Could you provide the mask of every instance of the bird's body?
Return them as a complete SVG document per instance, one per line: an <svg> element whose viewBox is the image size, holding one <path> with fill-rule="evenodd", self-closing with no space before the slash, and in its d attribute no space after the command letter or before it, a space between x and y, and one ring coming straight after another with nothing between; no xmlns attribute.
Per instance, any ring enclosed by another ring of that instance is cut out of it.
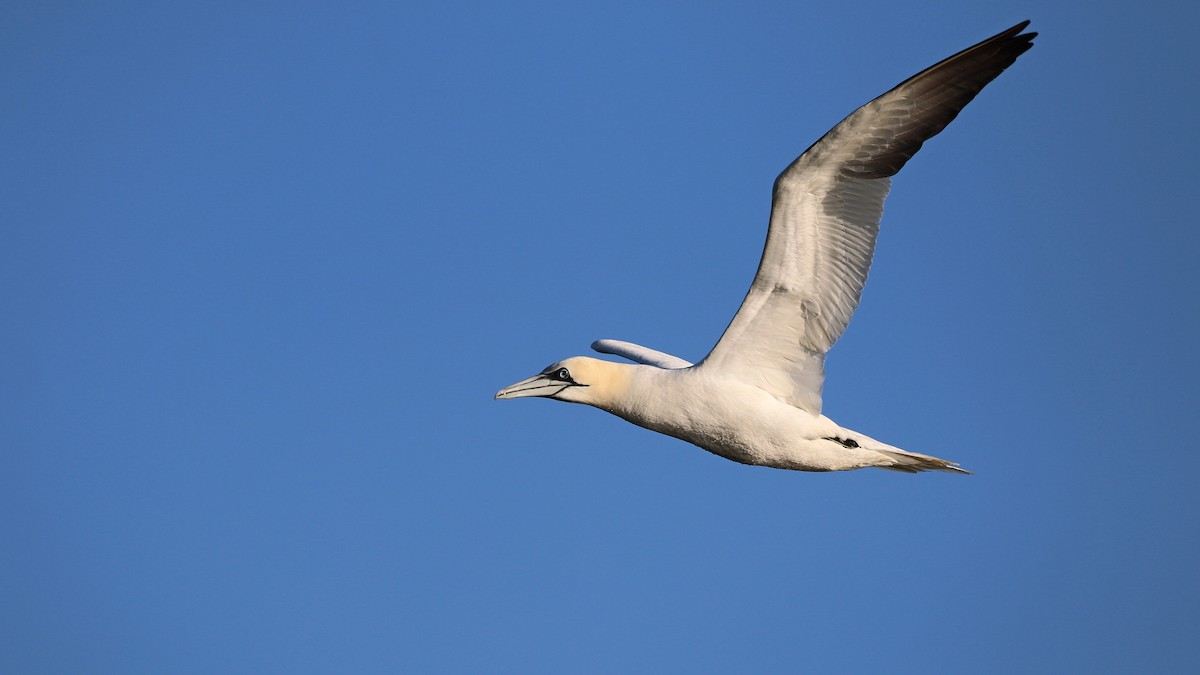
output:
<svg viewBox="0 0 1200 675"><path fill-rule="evenodd" d="M806 471L835 471L875 466L903 471L930 469L956 470L953 465L942 460L901 450L840 426L824 415L815 414L784 402L759 387L704 367L660 368L652 365L615 363L587 357L573 357L553 365L554 372L565 368L573 379L588 385L549 385L557 391L549 396L563 401L589 404L644 428L689 442L710 452L740 463ZM539 387L542 374L525 382ZM523 386L520 382L508 390Z"/></svg>
<svg viewBox="0 0 1200 675"><path fill-rule="evenodd" d="M733 379L723 378L701 369L665 370L643 365L610 364L629 371L626 375L630 381L629 394L614 402L613 413L637 425L686 441L720 456L740 463L803 470L847 470L878 464L884 458L877 452L865 448L869 445L887 447L860 434L843 429L824 415L815 415L780 401L759 388ZM848 440L854 440L857 447L848 447Z"/></svg>
<svg viewBox="0 0 1200 675"><path fill-rule="evenodd" d="M847 327L866 280L890 179L928 139L942 130L976 94L1027 49L1036 33L1021 34L1027 21L940 62L852 113L784 170L775 183L770 226L763 257L751 288L725 334L700 364L628 343L604 339L592 345L597 351L619 355L637 363L626 364L573 356L497 393L496 398L543 397L592 405L647 429L673 436L740 463L807 471L831 471L875 467L907 472L938 470L966 473L952 462L896 448L836 424L820 412L825 354Z"/></svg>

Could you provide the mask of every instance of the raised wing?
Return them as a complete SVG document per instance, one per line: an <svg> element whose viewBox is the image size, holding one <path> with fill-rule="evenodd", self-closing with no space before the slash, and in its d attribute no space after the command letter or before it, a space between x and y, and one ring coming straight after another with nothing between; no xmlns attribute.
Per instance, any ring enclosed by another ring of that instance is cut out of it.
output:
<svg viewBox="0 0 1200 675"><path fill-rule="evenodd" d="M591 348L598 352L616 355L640 363L666 369L679 369L691 367L693 364L683 359L629 342L609 339L602 339L592 343Z"/></svg>
<svg viewBox="0 0 1200 675"><path fill-rule="evenodd" d="M785 169L775 181L769 231L760 267L745 300L718 343L699 367L722 370L815 414L820 414L824 355L843 333L860 298L872 258L884 201L890 188L890 180L927 140L945 128L978 92L1031 47L1036 33L1021 34L1028 20L944 60L914 76L849 115Z"/></svg>

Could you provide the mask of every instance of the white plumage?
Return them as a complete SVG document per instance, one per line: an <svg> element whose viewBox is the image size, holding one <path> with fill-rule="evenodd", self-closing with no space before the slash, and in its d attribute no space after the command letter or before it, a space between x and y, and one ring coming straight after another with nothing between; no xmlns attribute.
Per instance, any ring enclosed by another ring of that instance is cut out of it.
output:
<svg viewBox="0 0 1200 675"><path fill-rule="evenodd" d="M497 393L495 398L544 397L593 405L643 427L688 441L715 454L743 463L807 471L847 470L870 466L908 472L935 470L963 472L955 463L893 447L840 426L820 413L825 354L846 329L865 284L891 179L931 136L938 134L978 92L1029 48L1036 33L1023 33L1026 21L926 69L852 113L794 161L776 178L767 240L757 274L739 310L713 350L698 364L628 342L601 339L591 346L597 351L622 356L640 365L622 364L585 357L569 358Z"/></svg>

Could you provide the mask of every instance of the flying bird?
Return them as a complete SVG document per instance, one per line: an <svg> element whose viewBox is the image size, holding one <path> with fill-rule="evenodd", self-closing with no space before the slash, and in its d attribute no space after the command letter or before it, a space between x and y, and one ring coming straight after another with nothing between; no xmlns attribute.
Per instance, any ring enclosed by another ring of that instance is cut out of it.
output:
<svg viewBox="0 0 1200 675"><path fill-rule="evenodd" d="M931 138L943 130L978 93L1030 47L1037 32L1023 33L1027 20L954 55L913 76L850 114L791 163L775 180L768 234L759 268L743 303L712 351L698 364L632 343L603 339L591 344L595 351L627 358L633 365L580 356L554 363L536 375L498 391L496 399L540 397L594 406L642 427L683 440L739 463L803 471L835 471L873 467L911 473L929 470L968 473L956 463L895 447L841 426L821 413L825 354L846 329L866 281L891 177Z"/></svg>

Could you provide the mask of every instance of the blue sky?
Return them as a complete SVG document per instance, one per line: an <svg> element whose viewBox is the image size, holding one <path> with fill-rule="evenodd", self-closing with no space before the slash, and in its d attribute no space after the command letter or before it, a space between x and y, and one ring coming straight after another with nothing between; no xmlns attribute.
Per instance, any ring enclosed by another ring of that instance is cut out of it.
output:
<svg viewBox="0 0 1200 675"><path fill-rule="evenodd" d="M8 3L0 12L0 312L0 449L0 670L7 672L1184 672L1195 667L1191 644L1200 604L1200 455L1191 426L1198 397L1195 169L1194 4L895 2L854 3L346 3ZM976 475L804 474L741 466L582 407L539 401L493 402L493 392L605 337L631 340L697 360L712 346L745 293L762 247L772 179L790 160L854 108L935 61L1028 17L1042 37L896 177L864 302L828 361L825 411L841 423L902 447L959 461Z"/></svg>

